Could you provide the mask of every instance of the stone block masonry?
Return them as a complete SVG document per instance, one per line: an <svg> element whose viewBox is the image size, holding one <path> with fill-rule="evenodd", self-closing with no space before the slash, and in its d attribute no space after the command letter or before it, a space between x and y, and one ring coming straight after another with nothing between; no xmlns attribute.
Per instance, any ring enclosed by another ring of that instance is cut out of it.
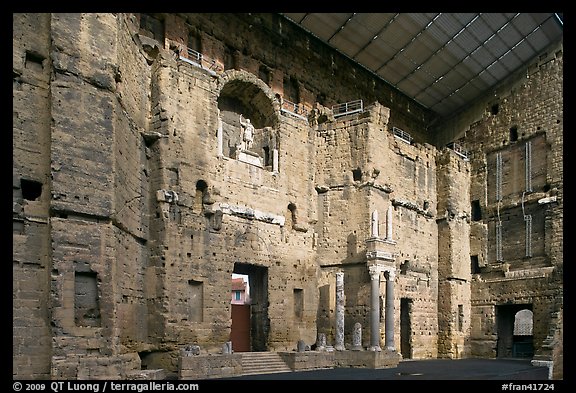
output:
<svg viewBox="0 0 576 393"><path fill-rule="evenodd" d="M14 14L13 87L13 378L18 379L126 379L195 378L240 375L240 353L220 355L223 345L240 334L252 351L289 353L295 369L334 366L386 368L403 359L511 356L525 345L512 334L517 313L532 315L531 349L538 361L553 361L558 378L562 324L563 208L561 46L523 77L500 87L494 102L476 101L457 120L434 119L434 114L287 23L277 14ZM244 326L232 317L230 297L232 273L248 275L250 291L249 317ZM334 118L331 106L361 99L363 111ZM444 136L465 146L472 153L466 159L439 143ZM315 351L293 352L314 344L320 335L335 352L317 355ZM182 358L181 350L192 345L201 349L201 357ZM254 127L251 144L242 139L247 118ZM453 139L455 125L468 118L477 118ZM287 100L302 109L295 117L285 110ZM205 56L201 62L191 61L188 48ZM396 137L394 127L409 133L410 139Z"/></svg>

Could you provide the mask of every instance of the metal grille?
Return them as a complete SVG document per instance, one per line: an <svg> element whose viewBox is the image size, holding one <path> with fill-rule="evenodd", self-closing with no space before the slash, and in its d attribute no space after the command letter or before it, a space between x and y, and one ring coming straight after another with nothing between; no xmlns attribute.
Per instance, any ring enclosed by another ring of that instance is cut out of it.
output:
<svg viewBox="0 0 576 393"><path fill-rule="evenodd" d="M496 200L501 202L502 198L502 155L500 151L496 155Z"/></svg>
<svg viewBox="0 0 576 393"><path fill-rule="evenodd" d="M497 222L496 225L496 259L497 261L501 261L503 260L502 253L502 226L501 222Z"/></svg>
<svg viewBox="0 0 576 393"><path fill-rule="evenodd" d="M526 240L525 238L526 257L532 257L531 237L532 231L532 216L530 215L524 215L525 224L525 228Z"/></svg>
<svg viewBox="0 0 576 393"><path fill-rule="evenodd" d="M525 169L526 191L528 192L532 192L532 184L531 177L532 171L531 167L532 155L532 150L531 141L527 141L525 147Z"/></svg>

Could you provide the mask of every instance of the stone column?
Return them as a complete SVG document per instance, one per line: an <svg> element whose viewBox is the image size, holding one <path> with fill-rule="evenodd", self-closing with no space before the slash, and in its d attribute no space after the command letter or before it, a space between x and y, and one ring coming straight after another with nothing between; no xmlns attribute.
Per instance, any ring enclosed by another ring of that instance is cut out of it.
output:
<svg viewBox="0 0 576 393"><path fill-rule="evenodd" d="M395 275L394 271L391 269L385 272L386 282L386 297L385 320L385 346L387 350L395 351L394 336L394 281Z"/></svg>
<svg viewBox="0 0 576 393"><path fill-rule="evenodd" d="M362 344L362 329L361 324L358 322L354 324L354 325L351 350L353 350L358 351L363 349Z"/></svg>
<svg viewBox="0 0 576 393"><path fill-rule="evenodd" d="M327 344L326 341L326 334L324 333L320 333L318 334L317 345L316 350L321 351L327 350L326 349Z"/></svg>
<svg viewBox="0 0 576 393"><path fill-rule="evenodd" d="M378 237L379 235L379 219L378 212L379 211L375 210L372 212L371 219L371 237Z"/></svg>
<svg viewBox="0 0 576 393"><path fill-rule="evenodd" d="M336 319L335 350L341 351L345 349L344 344L344 273L339 271L336 275L336 311L335 315Z"/></svg>
<svg viewBox="0 0 576 393"><path fill-rule="evenodd" d="M379 302L380 282L380 272L381 270L379 266L374 265L369 267L369 271L371 280L371 294L370 327L370 351L381 351L380 345L380 328L379 324L380 318L380 306Z"/></svg>
<svg viewBox="0 0 576 393"><path fill-rule="evenodd" d="M387 210L387 222L386 220L387 226L386 237L388 240L392 240L392 218L393 208L394 207L390 206L389 207Z"/></svg>
<svg viewBox="0 0 576 393"><path fill-rule="evenodd" d="M273 173L278 173L279 171L279 154L278 149L274 149L272 150L273 156L273 162L272 160L273 166Z"/></svg>

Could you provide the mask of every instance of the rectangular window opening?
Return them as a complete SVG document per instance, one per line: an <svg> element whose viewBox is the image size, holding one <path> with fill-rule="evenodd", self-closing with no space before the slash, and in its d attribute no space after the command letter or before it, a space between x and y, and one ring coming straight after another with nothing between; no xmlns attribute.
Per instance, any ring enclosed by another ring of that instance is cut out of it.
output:
<svg viewBox="0 0 576 393"><path fill-rule="evenodd" d="M75 272L75 281L74 289L75 293L74 312L75 322L76 326L93 327L97 327L101 326L101 319L99 301L97 275L95 272L88 271L90 272Z"/></svg>

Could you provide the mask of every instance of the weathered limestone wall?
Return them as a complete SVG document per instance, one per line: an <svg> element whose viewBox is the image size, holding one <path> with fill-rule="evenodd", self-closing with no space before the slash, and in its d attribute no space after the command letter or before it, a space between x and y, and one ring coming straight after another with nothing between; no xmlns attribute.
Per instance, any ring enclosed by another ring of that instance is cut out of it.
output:
<svg viewBox="0 0 576 393"><path fill-rule="evenodd" d="M470 205L469 201L470 189L470 176L469 163L447 147L438 154L437 164L438 210L437 218L439 242L438 249L438 309L439 313L438 322L438 357L464 358L469 356L470 352L469 338L470 320L471 279L470 268Z"/></svg>
<svg viewBox="0 0 576 393"><path fill-rule="evenodd" d="M438 311L438 252L439 248L438 227L436 223L436 212L438 203L436 179L436 150L432 145L408 144L391 134L388 136L390 148L395 153L390 160L382 163L390 177L390 184L393 191L390 195L394 207L393 216L393 234L392 239L396 241L396 260L395 323L395 341L397 348L401 351L401 343L409 341L409 349L405 349L402 354L404 358L418 359L437 357ZM409 332L401 328L402 318L401 299L410 303L409 310L405 310L410 328Z"/></svg>
<svg viewBox="0 0 576 393"><path fill-rule="evenodd" d="M563 51L561 43L551 47L520 74L497 89L492 100L487 103L481 115L462 136L461 141L471 152L471 201L478 200L479 216L471 224L471 255L477 257L479 270L472 277L472 356L501 356L505 348L496 348L497 307L504 304L527 305L534 314L534 347L536 356L542 351L543 340L553 339L550 332L562 330L560 318L552 317L558 310L561 303L563 263L563 169L562 165L563 127ZM502 222L502 261L497 261L496 225L499 215ZM502 156L501 187L501 202L497 198L497 154ZM527 247L525 215L532 215L531 246ZM529 177L533 190L528 190L526 161L530 161ZM528 143L531 147L530 157L526 151ZM562 355L554 354L555 360Z"/></svg>
<svg viewBox="0 0 576 393"><path fill-rule="evenodd" d="M13 297L13 377L19 379L44 379L49 377L52 340L48 304L50 294L51 250L49 237L50 175L50 99L49 80L51 71L50 54L50 15L38 14L13 14Z"/></svg>
<svg viewBox="0 0 576 393"><path fill-rule="evenodd" d="M408 339L411 343L410 358L428 358L436 356L436 329L437 312L436 301L438 294L437 273L438 238L436 222L436 149L430 145L409 144L395 137L388 129L389 109L376 104L367 107L363 115L351 115L318 125L316 187L318 191L318 263L324 267L319 281L321 310L318 322L318 332L326 333L329 341L334 340L335 320L335 275L337 271L344 271L345 303L345 342L350 344L353 324L359 321L363 327L363 345L368 348L370 341L370 279L366 263L366 249L365 240L371 237L371 214L375 209L379 214L379 237L392 239L391 252L396 255L394 265L397 272L395 283L395 342L399 344L401 339L399 312L402 298L412 301L410 316L412 333ZM381 303L385 298L385 280L381 277L380 290ZM383 323L385 311L381 308L381 334L384 341ZM389 235L388 212L391 207L391 232Z"/></svg>
<svg viewBox="0 0 576 393"><path fill-rule="evenodd" d="M351 344L354 323L362 323L362 346L370 346L371 284L366 262L366 240L372 236L372 212L379 212L378 230L394 259L394 343L404 358L496 356L499 336L509 350L512 335L497 330L499 318L514 319L509 307L529 306L534 315L534 345L540 359L562 359L556 345L562 338L562 167L562 56L561 47L529 69L528 78L498 92L498 111L491 105L461 140L473 152L470 163L431 145L427 129L434 116L274 14L164 14L164 36L159 43L140 30L138 14L14 14L14 164L13 168L14 378L136 378L140 369L157 370L148 375L176 376L182 346L197 343L205 354L218 354L231 335L230 281L232 273L248 273L252 284L252 350L294 351L299 340L312 345L320 332L335 344L335 274L344 272L346 346ZM191 35L199 37L203 54L217 60L218 71L200 68L179 58ZM523 235L511 235L524 223L524 213L533 215L532 257L521 257ZM330 105L363 98L365 112L334 119ZM495 223L499 216L506 220L504 261L495 261ZM494 166L499 152L504 158L503 200L496 202ZM523 193L526 144L531 141L533 193ZM250 118L255 128L253 145L242 151L242 118ZM284 98L307 108L310 116L297 117L280 110ZM386 280L380 277L380 338L384 342ZM406 143L389 132L395 125L412 134L416 142Z"/></svg>
<svg viewBox="0 0 576 393"><path fill-rule="evenodd" d="M193 27L200 39L203 54L223 64L228 63L259 76L263 74L262 69L266 70L273 91L282 95L288 100L312 110L318 103L327 107L337 104L360 99L367 103L378 101L383 105L395 109L390 115L391 125L402 128L421 141L429 139L425 125L433 119L433 114L402 94L391 89L389 85L377 80L367 71L357 67L349 60L333 52L331 48L310 36L305 35L289 21L279 15L266 13L234 14L227 13L205 14L195 14L181 14L186 20L186 24ZM288 94L294 84L297 94ZM181 34L174 40L182 43Z"/></svg>
<svg viewBox="0 0 576 393"><path fill-rule="evenodd" d="M79 378L99 356L107 359L101 361L112 364L105 373L95 369L89 376L106 378L115 375L125 375L128 370L140 368L140 361L132 346L141 346L147 334L146 306L142 283L142 274L146 261L147 216L142 214L148 203L148 191L145 183L146 173L140 132L146 125L147 101L145 84L131 76L147 70L146 60L134 56L133 45L124 26L125 20L112 14L52 14L51 31L55 50L52 55L55 72L51 85L52 103L52 210L56 215L52 220L51 236L53 252L52 289L54 302L51 307L55 338L53 352L52 376L59 378ZM124 344L131 347L132 354L122 355Z"/></svg>
<svg viewBox="0 0 576 393"><path fill-rule="evenodd" d="M229 340L231 321L228 289L235 263L256 265L267 269L268 314L270 335L266 344L269 349L293 349L300 338L314 343L316 302L315 267L312 255L312 232L308 227L314 208L309 194L313 189L304 179L311 178L310 159L307 122L285 119L270 119L268 114L274 111L273 95L267 86L250 74L238 71L229 71L218 77L185 63L161 55L157 59L158 64L153 81L152 107L158 108L161 138L154 142L151 153L158 176L151 188L173 191L178 197L153 218L159 243L158 255L152 257L156 266L158 291L163 306L156 311L163 322L162 344L165 351L174 353L183 343L197 343L208 351L219 351L223 343ZM221 106L221 99L239 87L256 93L262 102L248 95L242 105L259 120L254 122L257 134L270 126L276 133L279 161L277 172L218 154L218 126L231 118L233 112ZM204 292L201 305L202 315L193 320L194 329L190 328L190 281L201 283ZM294 288L304 290L304 306L302 320L286 324L286 315L294 314L293 304ZM289 210L289 204L295 207L294 213Z"/></svg>

